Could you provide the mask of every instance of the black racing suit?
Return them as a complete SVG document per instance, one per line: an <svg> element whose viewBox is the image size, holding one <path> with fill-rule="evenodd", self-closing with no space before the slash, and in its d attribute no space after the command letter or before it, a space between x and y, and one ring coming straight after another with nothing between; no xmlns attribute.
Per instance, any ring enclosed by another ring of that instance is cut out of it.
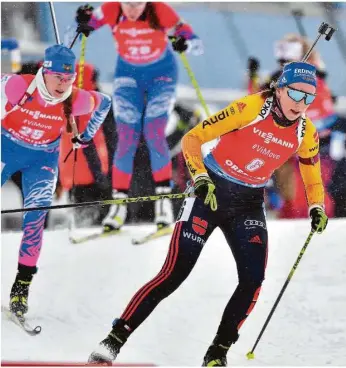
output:
<svg viewBox="0 0 346 368"><path fill-rule="evenodd" d="M233 183L222 178L209 171L210 176L216 187L216 194L218 202L218 208L215 213L198 198L189 198L184 201L177 220L166 260L159 274L142 287L133 297L120 318L134 331L150 314L161 301L175 291L188 276L196 263L204 245L213 231L217 226L221 229L232 252L236 262L238 272L239 282L225 309L217 332L219 343L228 346L238 339L238 330L256 303L264 277L267 259L267 243L268 239L263 202L263 188L251 188Z"/></svg>

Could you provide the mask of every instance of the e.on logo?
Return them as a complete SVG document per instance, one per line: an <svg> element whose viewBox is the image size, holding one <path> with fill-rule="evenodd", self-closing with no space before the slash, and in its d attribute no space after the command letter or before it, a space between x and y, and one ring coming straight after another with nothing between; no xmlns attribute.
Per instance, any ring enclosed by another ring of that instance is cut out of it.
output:
<svg viewBox="0 0 346 368"><path fill-rule="evenodd" d="M255 158L248 164L245 167L247 171L253 172L257 170L264 165L265 162L261 159L257 158Z"/></svg>

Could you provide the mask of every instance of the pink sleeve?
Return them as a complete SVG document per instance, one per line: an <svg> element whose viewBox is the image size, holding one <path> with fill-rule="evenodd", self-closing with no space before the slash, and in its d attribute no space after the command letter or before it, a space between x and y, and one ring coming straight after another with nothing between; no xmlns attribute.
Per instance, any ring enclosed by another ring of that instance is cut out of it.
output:
<svg viewBox="0 0 346 368"><path fill-rule="evenodd" d="M77 96L73 104L72 111L72 115L74 116L78 116L85 115L89 114L97 109L100 103L100 99L98 96L97 92L91 91L87 91L82 89L78 89Z"/></svg>
<svg viewBox="0 0 346 368"><path fill-rule="evenodd" d="M18 103L25 93L28 87L28 83L27 82L22 76L18 75L12 75L5 83L5 93L7 100L10 104L14 106Z"/></svg>

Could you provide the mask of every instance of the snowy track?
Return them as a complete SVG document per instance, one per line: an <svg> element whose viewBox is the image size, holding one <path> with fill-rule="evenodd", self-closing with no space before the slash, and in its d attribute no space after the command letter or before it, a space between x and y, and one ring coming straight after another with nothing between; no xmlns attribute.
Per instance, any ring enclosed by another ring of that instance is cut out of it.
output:
<svg viewBox="0 0 346 368"><path fill-rule="evenodd" d="M152 227L142 225L135 227L127 227L123 233L110 238L77 245L69 244L67 231L49 231L45 233L43 250L39 265L39 271L33 282L29 303L28 321L42 326L41 334L34 337L27 336L15 325L2 316L2 361L67 361L84 362L96 344L109 332L113 318L119 316L135 291L159 271L165 258L169 242L169 236L138 247L131 245L131 238L151 231ZM268 226L270 236L269 255L266 277L258 304L242 328L240 340L231 350L228 356L229 365L255 366L262 365L346 365L346 220L331 220L325 234L314 236L300 264L255 352L256 360L247 362L245 355L252 346L309 232L309 221L269 221ZM217 230L208 241L192 274L179 290L161 303L151 317L134 333L118 357L118 363L143 363L167 366L200 366L204 354L215 333L223 310L237 283L235 264L221 232ZM20 233L2 233L2 303L7 304L11 285L15 276Z"/></svg>

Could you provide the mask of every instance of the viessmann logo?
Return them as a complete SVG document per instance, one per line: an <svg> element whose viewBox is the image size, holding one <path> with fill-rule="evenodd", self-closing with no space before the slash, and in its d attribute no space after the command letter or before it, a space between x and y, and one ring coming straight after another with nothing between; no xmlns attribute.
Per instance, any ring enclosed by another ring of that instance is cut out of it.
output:
<svg viewBox="0 0 346 368"><path fill-rule="evenodd" d="M63 118L60 116L50 115L39 112L41 111L35 110L37 111L32 111L28 109L24 108L21 108L20 111L27 114L31 116L35 119L46 119L59 121L63 121Z"/></svg>
<svg viewBox="0 0 346 368"><path fill-rule="evenodd" d="M294 144L290 142L286 141L276 137L270 132L264 132L259 129L255 127L253 129L253 133L259 136L265 140L263 141L267 144L270 144L271 142L288 148L294 148Z"/></svg>
<svg viewBox="0 0 346 368"><path fill-rule="evenodd" d="M149 34L154 32L154 30L150 28L144 29L128 28L130 29L120 29L120 33L122 34L126 34L132 37L136 37L140 35Z"/></svg>

